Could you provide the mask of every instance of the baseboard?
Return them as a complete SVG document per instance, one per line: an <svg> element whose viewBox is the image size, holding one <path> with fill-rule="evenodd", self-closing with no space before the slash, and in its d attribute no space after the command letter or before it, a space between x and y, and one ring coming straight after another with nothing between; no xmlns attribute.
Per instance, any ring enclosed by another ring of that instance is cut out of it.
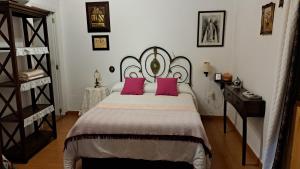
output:
<svg viewBox="0 0 300 169"><path fill-rule="evenodd" d="M77 115L78 116L79 115L79 111L68 111L64 114L69 115Z"/></svg>
<svg viewBox="0 0 300 169"><path fill-rule="evenodd" d="M223 119L223 116L215 116L205 115L201 115L201 119Z"/></svg>
<svg viewBox="0 0 300 169"><path fill-rule="evenodd" d="M248 144L247 142L247 149L251 151L252 155L253 153L255 157L257 162L258 162L258 167L261 169L262 169L262 163L261 161L256 155L252 149ZM227 116L227 122L228 124L226 125L230 125L234 127L232 128L236 131L234 132L237 132L240 137L241 141L242 140L242 136L230 119ZM210 116L204 115L200 117L203 119L216 119L223 120L223 116Z"/></svg>

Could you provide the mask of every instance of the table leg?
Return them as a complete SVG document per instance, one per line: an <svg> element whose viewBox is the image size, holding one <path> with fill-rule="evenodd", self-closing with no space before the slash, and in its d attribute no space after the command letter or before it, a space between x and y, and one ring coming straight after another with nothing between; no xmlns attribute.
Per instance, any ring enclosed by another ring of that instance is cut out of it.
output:
<svg viewBox="0 0 300 169"><path fill-rule="evenodd" d="M224 124L224 133L226 133L226 129L227 125L226 122L227 124L227 103L225 99L224 100L224 118L223 116Z"/></svg>
<svg viewBox="0 0 300 169"><path fill-rule="evenodd" d="M245 165L246 161L246 153L247 137L247 118L243 118L243 138L242 153L242 165Z"/></svg>

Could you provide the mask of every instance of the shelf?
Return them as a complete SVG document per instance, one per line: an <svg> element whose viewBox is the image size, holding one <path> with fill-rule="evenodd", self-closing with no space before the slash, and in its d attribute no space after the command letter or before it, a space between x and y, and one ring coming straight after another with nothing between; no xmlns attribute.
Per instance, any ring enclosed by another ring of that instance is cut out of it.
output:
<svg viewBox="0 0 300 169"><path fill-rule="evenodd" d="M21 91L25 91L29 90L33 88L37 88L35 87L40 86L51 83L51 80L49 76L45 76L47 77L43 77L27 81L20 81L20 85L21 85L20 89ZM15 87L17 86L15 82L11 81L5 81L7 82L2 82L0 83L0 87Z"/></svg>
<svg viewBox="0 0 300 169"><path fill-rule="evenodd" d="M23 91L27 91L31 89L36 88L36 87L45 85L51 83L51 80L49 76L45 77L43 77L39 78L24 82L21 82L20 90Z"/></svg>
<svg viewBox="0 0 300 169"><path fill-rule="evenodd" d="M37 106L35 110L32 110L32 106L25 107L22 111L23 113L23 117L24 121L28 119L28 118L32 118L33 120L32 122L38 119L37 117L34 118L35 115L39 116L40 118L46 115L46 114L50 114L48 112L52 110L53 111L54 111L54 107L52 105L46 104L38 104L35 106ZM6 116L1 119L2 122L19 122L19 121L18 117L14 114L9 114L11 115ZM42 112L44 111L49 111L46 113Z"/></svg>
<svg viewBox="0 0 300 169"><path fill-rule="evenodd" d="M50 14L50 11L44 10L39 8L26 6L15 2L9 1L0 1L0 13L4 13L8 11L8 9L12 10L12 15L18 17L34 18L38 18L45 17Z"/></svg>
<svg viewBox="0 0 300 169"><path fill-rule="evenodd" d="M33 55L37 55L48 54L49 52L48 48L46 47L26 47L22 48L16 48L16 56L22 56Z"/></svg>
<svg viewBox="0 0 300 169"><path fill-rule="evenodd" d="M35 133L25 138L24 142L25 140L24 152L22 152L20 148L16 146L14 146L3 152L4 155L11 161L15 163L27 163L31 157L37 153L42 149L48 144L55 139L53 136L52 132L48 131L40 131Z"/></svg>
<svg viewBox="0 0 300 169"><path fill-rule="evenodd" d="M48 47L17 47L16 50L16 56L22 56L33 55L37 55L48 54L49 52ZM4 54L8 54L10 52L10 48L0 48L0 53Z"/></svg>

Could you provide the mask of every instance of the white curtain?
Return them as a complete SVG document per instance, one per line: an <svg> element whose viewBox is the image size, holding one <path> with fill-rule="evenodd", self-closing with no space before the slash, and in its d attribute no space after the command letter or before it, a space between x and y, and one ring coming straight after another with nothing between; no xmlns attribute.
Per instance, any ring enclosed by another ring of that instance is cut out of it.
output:
<svg viewBox="0 0 300 169"><path fill-rule="evenodd" d="M278 134L280 125L282 105L284 85L285 85L285 81L287 70L288 62L291 56L292 47L297 21L299 2L299 0L292 0L288 1L287 0L285 5L289 5L288 13L286 22L285 35L282 47L281 55L279 63L280 68L277 76L275 94L274 92L274 97L271 109L270 116L267 133L266 140L266 144L264 150L263 169L271 169L273 164L275 155L278 138Z"/></svg>

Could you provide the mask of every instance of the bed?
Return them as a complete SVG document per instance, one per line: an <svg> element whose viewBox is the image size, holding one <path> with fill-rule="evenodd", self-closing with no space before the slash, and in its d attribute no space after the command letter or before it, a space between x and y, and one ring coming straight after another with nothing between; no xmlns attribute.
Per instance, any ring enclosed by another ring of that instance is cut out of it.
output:
<svg viewBox="0 0 300 169"><path fill-rule="evenodd" d="M153 168L157 169L162 168L166 169L185 168L206 169L210 169L211 148L198 112L196 98L191 88L191 63L186 57L180 56L172 58L168 52L162 48L158 47L152 47L145 50L138 59L132 56L127 56L121 61L120 68L120 72L121 82L116 84L112 89L111 94L105 99L79 118L69 132L65 141L64 158L64 169L75 169L76 160L82 159L82 163L83 169L106 168ZM178 96L159 96L155 95L156 87L156 77L174 77L178 78ZM141 95L121 95L123 77L144 77L147 82L144 87L145 94Z"/></svg>

